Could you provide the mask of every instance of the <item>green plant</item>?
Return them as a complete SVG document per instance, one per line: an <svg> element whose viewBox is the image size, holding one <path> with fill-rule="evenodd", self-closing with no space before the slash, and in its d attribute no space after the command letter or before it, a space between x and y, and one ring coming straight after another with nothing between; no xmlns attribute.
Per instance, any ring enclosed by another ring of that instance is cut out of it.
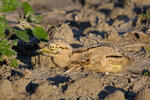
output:
<svg viewBox="0 0 150 100"><path fill-rule="evenodd" d="M44 28L40 26L34 27L33 28L32 23L37 23L41 20L41 16L37 15L34 15L34 11L31 6L28 2L20 2L17 0L2 0L0 8L0 12L7 13L5 12L9 12L15 10L19 7L21 7L24 13L24 15L22 19L17 22L19 22L17 26L17 27L21 29L18 29L14 28L6 19L6 15L0 16L0 66L3 65L3 62L6 62L9 66L16 67L18 66L18 62L16 58L17 54L17 52L11 48L14 46L17 46L17 40L19 39L12 40L8 37L11 35L15 35L20 39L25 42L29 42L30 40L29 38L31 34L29 34L28 33L27 29L30 29L33 34L32 35L39 39L40 40L46 41L48 36L48 33L43 29ZM7 33L6 35L6 30L9 31L9 36Z"/></svg>
<svg viewBox="0 0 150 100"><path fill-rule="evenodd" d="M17 52L12 49L12 46L15 46L17 44L17 40L8 40L6 36L5 31L6 29L10 29L11 31L11 28L6 20L6 16L2 16L1 18L0 16L0 24L1 22L0 27L0 62L4 62L4 61L8 63L9 65L13 67L17 67L18 63L17 65L17 62L16 58Z"/></svg>
<svg viewBox="0 0 150 100"><path fill-rule="evenodd" d="M148 20L150 20L150 14L147 10L146 13L141 13L139 16L141 21Z"/></svg>
<svg viewBox="0 0 150 100"><path fill-rule="evenodd" d="M28 22L32 22L39 23L41 21L42 17L38 15L34 15L34 11L30 5L28 4L30 3L24 2L23 1L22 5L24 13L24 17Z"/></svg>
<svg viewBox="0 0 150 100"><path fill-rule="evenodd" d="M142 75L147 76L149 76L150 74L150 72L147 70L143 70L142 73Z"/></svg>
<svg viewBox="0 0 150 100"><path fill-rule="evenodd" d="M0 8L0 12L9 12L13 10L17 9L17 7L21 6L21 3L17 0L2 0L2 6Z"/></svg>
<svg viewBox="0 0 150 100"><path fill-rule="evenodd" d="M145 48L146 52L150 52L150 47L146 47L148 48Z"/></svg>

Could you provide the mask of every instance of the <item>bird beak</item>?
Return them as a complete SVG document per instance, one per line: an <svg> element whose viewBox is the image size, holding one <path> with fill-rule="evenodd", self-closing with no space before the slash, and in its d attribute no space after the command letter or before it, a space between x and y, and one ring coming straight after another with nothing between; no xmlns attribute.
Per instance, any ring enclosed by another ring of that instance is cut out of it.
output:
<svg viewBox="0 0 150 100"><path fill-rule="evenodd" d="M51 54L53 52L51 51L50 50L46 48L41 48L43 49L37 50L37 53L42 54Z"/></svg>

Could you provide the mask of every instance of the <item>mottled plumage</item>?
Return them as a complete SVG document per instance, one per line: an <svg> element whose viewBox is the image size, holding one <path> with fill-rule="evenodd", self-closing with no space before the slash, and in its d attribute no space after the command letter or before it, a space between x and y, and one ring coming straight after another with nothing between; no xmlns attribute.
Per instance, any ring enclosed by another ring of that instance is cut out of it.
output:
<svg viewBox="0 0 150 100"><path fill-rule="evenodd" d="M130 62L129 58L124 55L118 48L106 43L102 43L96 44L80 47L75 49L71 47L71 45L67 42L61 39L57 38L55 38L48 42L45 47L39 50L38 52L44 56L50 57L52 58L52 62L58 67L67 67L65 66L71 67L78 66L83 66L87 69L94 70L100 72L117 72L122 70L124 65L127 64L131 63Z"/></svg>

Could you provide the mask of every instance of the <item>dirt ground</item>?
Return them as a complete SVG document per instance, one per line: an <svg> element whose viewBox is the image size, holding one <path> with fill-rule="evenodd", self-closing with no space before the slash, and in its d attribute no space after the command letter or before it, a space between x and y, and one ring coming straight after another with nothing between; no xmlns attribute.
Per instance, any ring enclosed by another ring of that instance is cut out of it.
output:
<svg viewBox="0 0 150 100"><path fill-rule="evenodd" d="M126 66L128 70L116 73L109 73L97 72L84 69L84 68L72 70L59 68L53 68L53 66L46 61L41 61L40 66L36 66L32 65L31 55L30 54L37 49L36 45L29 46L25 46L18 49L18 59L20 62L19 68L15 69L8 66L2 66L0 69L0 100L150 100L150 34L150 20L144 19L141 21L139 15L148 11L150 14L150 0L20 0L23 1L29 1L33 7L36 14L39 14L43 16L43 20L40 24L50 31L48 32L54 34L48 38L50 39L55 38L61 38L67 41L73 46L77 47L81 45L86 45L95 43L99 43L103 42L111 44L118 47L122 49L128 57L134 59L129 66ZM17 11L8 14L7 18L11 23L15 23L16 19L19 15L18 15Z"/></svg>

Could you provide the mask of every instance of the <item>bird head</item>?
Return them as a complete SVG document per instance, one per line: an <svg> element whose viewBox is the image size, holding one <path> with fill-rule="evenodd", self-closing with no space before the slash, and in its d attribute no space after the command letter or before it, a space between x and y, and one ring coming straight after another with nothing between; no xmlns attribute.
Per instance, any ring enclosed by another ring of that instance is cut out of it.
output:
<svg viewBox="0 0 150 100"><path fill-rule="evenodd" d="M64 40L57 38L50 40L46 45L46 46L38 51L39 53L44 55L47 56L55 56L59 54L63 54L64 52L69 53L69 56L72 52L72 48L69 43L68 43Z"/></svg>

